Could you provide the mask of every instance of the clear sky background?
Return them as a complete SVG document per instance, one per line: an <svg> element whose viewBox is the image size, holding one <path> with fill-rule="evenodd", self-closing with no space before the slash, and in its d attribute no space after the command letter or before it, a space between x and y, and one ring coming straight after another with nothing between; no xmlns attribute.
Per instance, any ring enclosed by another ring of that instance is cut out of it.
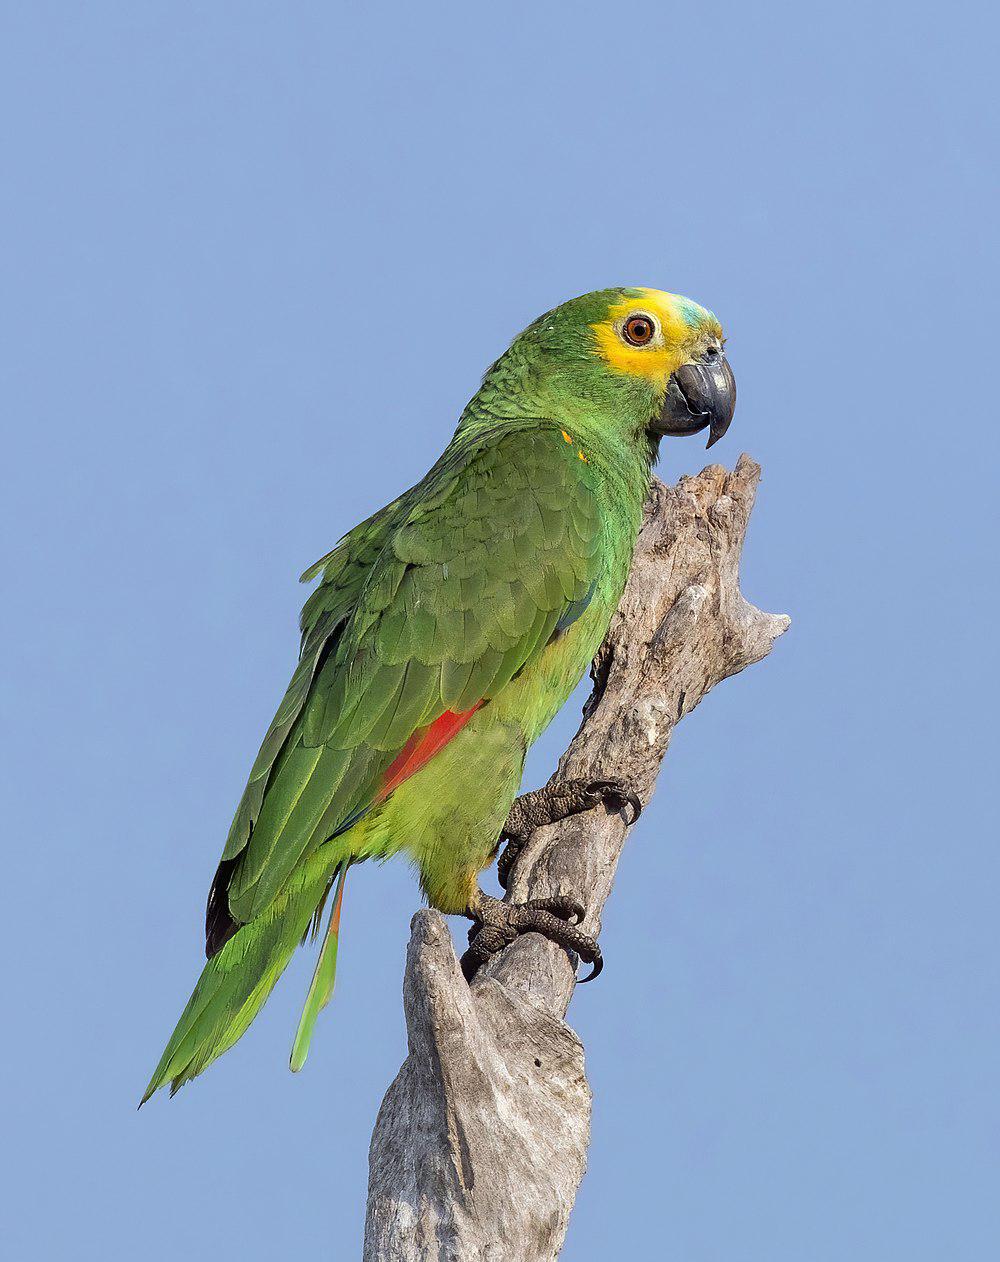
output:
<svg viewBox="0 0 1000 1262"><path fill-rule="evenodd" d="M174 1100L134 1106L201 966L203 901L247 768L293 668L300 573L354 523L420 477L442 448L484 368L527 321L564 298L603 285L638 283L685 292L720 313L741 393L734 427L711 455L730 466L747 449L765 468L743 567L748 598L795 621L769 660L719 687L677 731L654 803L629 844L604 926L605 975L572 1003L596 1096L591 1157L563 1255L573 1262L632 1256L699 1262L975 1262L1000 1255L996 747L997 190L994 15L988 5L643 5L53 4L5 4L0 19L0 405L4 427L3 968L2 1219L8 1257L50 1259L354 1258L360 1251L371 1123L404 1051L400 969L417 888L404 862L358 870L348 883L338 991L299 1078L284 1067L312 961L301 954L244 1042ZM577 724L574 701L535 750L529 776L540 783ZM662 477L698 470L706 460L700 441L665 443Z"/></svg>

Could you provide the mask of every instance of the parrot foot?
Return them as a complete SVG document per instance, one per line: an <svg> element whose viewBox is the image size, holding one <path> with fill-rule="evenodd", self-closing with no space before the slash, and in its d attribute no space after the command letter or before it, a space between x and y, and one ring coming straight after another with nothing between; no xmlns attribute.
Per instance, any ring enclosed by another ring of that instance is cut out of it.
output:
<svg viewBox="0 0 1000 1262"><path fill-rule="evenodd" d="M602 953L596 939L582 932L578 927L585 915L584 907L567 895L535 899L522 904L507 903L479 892L476 902L465 914L474 922L469 932L470 946L459 961L466 979L470 981L483 963L524 933L537 932L592 966L592 970L581 982L592 981L603 969Z"/></svg>
<svg viewBox="0 0 1000 1262"><path fill-rule="evenodd" d="M630 827L639 818L642 808L639 798L624 781L616 779L589 781L578 779L569 779L523 794L514 801L500 837L500 844L506 844L497 864L498 878L502 887L507 890L510 872L528 838L535 829L592 809L603 804L609 812L620 812ZM624 813L627 806L632 816L628 819Z"/></svg>

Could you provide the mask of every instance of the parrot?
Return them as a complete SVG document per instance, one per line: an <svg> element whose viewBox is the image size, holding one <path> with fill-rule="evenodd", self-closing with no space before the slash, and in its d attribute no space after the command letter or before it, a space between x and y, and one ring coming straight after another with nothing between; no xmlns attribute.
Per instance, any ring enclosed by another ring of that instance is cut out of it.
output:
<svg viewBox="0 0 1000 1262"><path fill-rule="evenodd" d="M319 935L327 902L332 908L290 1057L293 1071L304 1064L315 1022L333 990L345 878L351 865L405 853L430 906L473 922L462 969L470 980L482 963L521 933L540 932L599 971L604 963L596 941L580 929L584 907L565 895L518 904L485 894L478 879L507 842L497 872L505 889L511 865L533 828L600 805L639 812L639 801L623 781L565 782L518 796L527 751L566 701L594 658L623 593L661 438L707 432L710 447L726 433L735 411L736 389L717 316L688 298L651 288L623 287L594 291L560 304L528 325L486 372L442 455L422 480L351 530L301 577L319 581L302 608L299 661L253 765L207 896L205 966L142 1098L169 1084L171 1096L242 1038L300 943Z"/></svg>

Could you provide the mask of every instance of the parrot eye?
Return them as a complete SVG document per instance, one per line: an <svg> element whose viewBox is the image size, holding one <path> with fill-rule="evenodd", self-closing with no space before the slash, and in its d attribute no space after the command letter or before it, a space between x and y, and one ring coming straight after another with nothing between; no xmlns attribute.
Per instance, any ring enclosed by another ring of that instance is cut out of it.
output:
<svg viewBox="0 0 1000 1262"><path fill-rule="evenodd" d="M625 340L632 345L639 347L647 345L652 339L656 331L655 323L651 317L644 314L636 314L629 317L623 326L622 333Z"/></svg>

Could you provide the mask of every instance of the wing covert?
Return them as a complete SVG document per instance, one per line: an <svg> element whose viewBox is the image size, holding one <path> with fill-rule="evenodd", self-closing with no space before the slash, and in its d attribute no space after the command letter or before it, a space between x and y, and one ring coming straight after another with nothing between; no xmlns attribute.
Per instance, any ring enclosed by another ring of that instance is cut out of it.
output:
<svg viewBox="0 0 1000 1262"><path fill-rule="evenodd" d="M269 762L264 791L239 811L225 858L229 861L228 905L236 921L247 921L272 899L304 854L353 822L379 799L389 771L410 740L448 712L461 716L496 695L557 632L585 608L599 576L601 514L586 471L558 429L545 426L514 431L474 447L463 462L442 461L421 485L402 498L374 558L368 557L348 613L322 586L309 600L317 630L305 634L303 660L279 714L289 726L276 757ZM271 752L280 737L277 716L265 743ZM335 618L336 634L319 637Z"/></svg>

